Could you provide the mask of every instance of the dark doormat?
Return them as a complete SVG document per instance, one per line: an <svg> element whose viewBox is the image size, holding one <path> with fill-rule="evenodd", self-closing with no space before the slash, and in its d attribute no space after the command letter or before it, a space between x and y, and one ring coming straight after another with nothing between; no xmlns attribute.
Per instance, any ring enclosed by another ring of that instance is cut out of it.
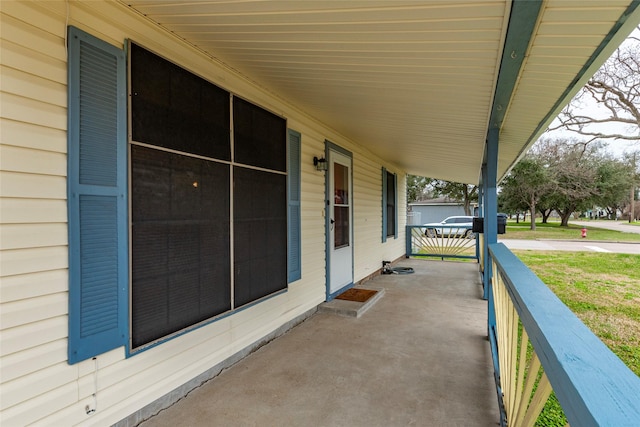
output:
<svg viewBox="0 0 640 427"><path fill-rule="evenodd" d="M335 297L337 299L359 302L365 302L375 295L379 291L366 289L356 288L352 288Z"/></svg>

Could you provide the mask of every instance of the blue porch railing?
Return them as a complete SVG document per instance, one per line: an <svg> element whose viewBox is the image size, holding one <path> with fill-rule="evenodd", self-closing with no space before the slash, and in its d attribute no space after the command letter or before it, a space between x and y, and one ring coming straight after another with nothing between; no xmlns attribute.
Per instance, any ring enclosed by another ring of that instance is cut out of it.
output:
<svg viewBox="0 0 640 427"><path fill-rule="evenodd" d="M477 234L473 233L470 226L448 225L439 225L436 227L427 227L423 225L408 225L406 228L406 257L437 257L442 259L451 258L473 259L478 260L479 249L478 247Z"/></svg>
<svg viewBox="0 0 640 427"><path fill-rule="evenodd" d="M553 390L571 426L640 426L640 379L587 328L548 288L542 281L501 243L489 245L493 266L489 307L489 334L494 362L498 398L503 409L502 424L512 426L533 426Z"/></svg>

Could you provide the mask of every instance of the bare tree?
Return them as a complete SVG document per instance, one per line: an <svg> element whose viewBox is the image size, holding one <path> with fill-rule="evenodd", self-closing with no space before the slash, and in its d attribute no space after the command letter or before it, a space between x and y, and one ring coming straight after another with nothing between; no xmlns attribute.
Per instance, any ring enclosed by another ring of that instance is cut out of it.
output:
<svg viewBox="0 0 640 427"><path fill-rule="evenodd" d="M587 137L587 143L599 139L626 140L640 142L640 38L635 35L640 34L640 27L632 34L615 52L586 84L557 118L556 124L549 128L549 131L563 129ZM585 107L596 105L597 109Z"/></svg>
<svg viewBox="0 0 640 427"><path fill-rule="evenodd" d="M597 144L587 145L578 143L574 140L558 138L554 139L541 139L536 146L535 155L540 157L540 161L545 165L550 180L553 184L552 190L544 199L560 216L562 226L567 226L572 213L583 211L593 205L595 197L598 193L597 178L597 160L599 156L598 151L601 147Z"/></svg>
<svg viewBox="0 0 640 427"><path fill-rule="evenodd" d="M547 131L564 130L581 135L586 138L583 142L585 149L587 144L597 140L622 140L636 142L640 147L640 25L592 77L571 102L558 116L555 123ZM630 189L630 209L629 222L633 221L634 194L637 180L633 179L634 183ZM596 105L597 109L585 108L590 105Z"/></svg>

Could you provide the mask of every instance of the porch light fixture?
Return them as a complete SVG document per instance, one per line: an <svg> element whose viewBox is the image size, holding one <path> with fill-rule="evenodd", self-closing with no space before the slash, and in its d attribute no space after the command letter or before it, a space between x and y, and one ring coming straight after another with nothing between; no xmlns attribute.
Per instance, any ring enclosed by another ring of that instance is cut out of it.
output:
<svg viewBox="0 0 640 427"><path fill-rule="evenodd" d="M313 159L313 163L316 168L317 171L325 171L328 169L328 165L326 160L327 159L323 158L314 157Z"/></svg>

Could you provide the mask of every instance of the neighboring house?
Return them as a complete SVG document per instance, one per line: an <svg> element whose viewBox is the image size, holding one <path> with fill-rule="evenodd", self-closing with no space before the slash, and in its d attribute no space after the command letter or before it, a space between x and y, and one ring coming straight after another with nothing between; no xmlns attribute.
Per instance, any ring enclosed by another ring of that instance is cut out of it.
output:
<svg viewBox="0 0 640 427"><path fill-rule="evenodd" d="M380 270L383 260L395 260L405 255L406 173L475 184L482 175L487 211L496 211L495 183L536 139L562 106L640 20L635 1L615 1L604 15L587 6L550 2L437 3L363 2L167 2L97 1L0 1L2 65L1 102L1 300L0 425L130 425L178 399L260 345L313 314L318 305ZM510 16L520 12L531 25L509 25ZM550 66L563 70L550 79ZM487 226L487 243L495 231Z"/></svg>
<svg viewBox="0 0 640 427"><path fill-rule="evenodd" d="M429 223L439 222L450 216L462 216L466 215L463 203L444 197L437 198L409 203L409 209L408 216L409 218L413 217L415 225ZM474 203L472 206L472 214L473 216L476 206Z"/></svg>

